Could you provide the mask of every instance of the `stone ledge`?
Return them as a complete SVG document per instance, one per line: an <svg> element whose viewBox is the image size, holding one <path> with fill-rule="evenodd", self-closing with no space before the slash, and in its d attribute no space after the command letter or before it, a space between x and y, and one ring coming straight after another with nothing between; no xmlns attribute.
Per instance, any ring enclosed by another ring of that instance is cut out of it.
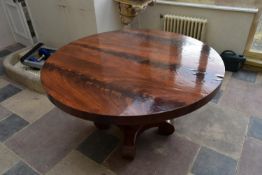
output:
<svg viewBox="0 0 262 175"><path fill-rule="evenodd" d="M40 71L33 70L29 69L25 69L27 68L21 64L19 64L20 60L20 54L28 50L30 48L25 48L11 54L6 57L3 63L4 68L6 73L9 78L23 85L32 90L36 91L40 93L45 93L45 92L41 84L40 77Z"/></svg>

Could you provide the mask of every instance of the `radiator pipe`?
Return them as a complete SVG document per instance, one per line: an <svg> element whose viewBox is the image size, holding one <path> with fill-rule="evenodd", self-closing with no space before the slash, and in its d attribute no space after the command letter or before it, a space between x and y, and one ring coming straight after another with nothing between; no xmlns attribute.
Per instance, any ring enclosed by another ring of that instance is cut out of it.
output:
<svg viewBox="0 0 262 175"><path fill-rule="evenodd" d="M160 14L160 18L164 18L164 15L162 14Z"/></svg>

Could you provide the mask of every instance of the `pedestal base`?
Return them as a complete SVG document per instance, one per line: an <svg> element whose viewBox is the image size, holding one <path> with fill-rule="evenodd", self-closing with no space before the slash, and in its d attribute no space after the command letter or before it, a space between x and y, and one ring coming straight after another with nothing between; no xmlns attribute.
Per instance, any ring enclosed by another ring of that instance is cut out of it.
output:
<svg viewBox="0 0 262 175"><path fill-rule="evenodd" d="M109 124L101 123L94 122L94 126L95 125L97 129L104 130L106 130L110 128L110 125Z"/></svg>
<svg viewBox="0 0 262 175"><path fill-rule="evenodd" d="M121 129L124 135L124 141L122 147L122 156L123 158L131 160L134 159L136 152L136 141L138 136L146 130L154 127L158 127L158 133L162 135L170 135L174 133L175 129L173 125L172 125L170 121L166 121L164 122L146 125L118 125L120 129ZM98 129L108 129L110 125L94 123Z"/></svg>

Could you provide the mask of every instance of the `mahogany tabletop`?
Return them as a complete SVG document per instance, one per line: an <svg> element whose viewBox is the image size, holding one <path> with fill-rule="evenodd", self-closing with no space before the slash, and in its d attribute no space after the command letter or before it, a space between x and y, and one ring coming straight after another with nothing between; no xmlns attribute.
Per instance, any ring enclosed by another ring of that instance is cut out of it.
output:
<svg viewBox="0 0 262 175"><path fill-rule="evenodd" d="M219 89L221 85L225 71L224 65L222 60L218 53L212 48L205 44L193 38L178 34L152 30L133 30L129 29L98 34L83 38L73 42L63 47L47 60L41 72L41 80L44 88L49 98L56 106L69 113L78 117L90 120L112 122L119 124L126 124L144 122L156 122L178 117L193 111L204 105L211 100Z"/></svg>

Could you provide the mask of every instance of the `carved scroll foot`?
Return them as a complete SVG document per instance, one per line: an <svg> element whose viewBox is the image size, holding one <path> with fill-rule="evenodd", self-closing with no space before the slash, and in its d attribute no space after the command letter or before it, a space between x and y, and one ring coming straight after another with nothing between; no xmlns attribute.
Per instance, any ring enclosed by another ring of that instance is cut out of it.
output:
<svg viewBox="0 0 262 175"><path fill-rule="evenodd" d="M122 148L122 157L126 159L133 160L135 156L136 152L136 143L137 137L141 134L146 130L154 127L158 127L158 133L162 135L170 135L174 133L175 129L173 125L172 125L170 121L163 121L165 122L151 124L147 125L139 126L136 125L132 126L119 126L119 127L123 132L124 136L124 140Z"/></svg>
<svg viewBox="0 0 262 175"><path fill-rule="evenodd" d="M171 123L170 121L165 121L167 122L160 123L158 127L158 133L161 135L168 135L166 136L173 134L175 132L175 128Z"/></svg>

